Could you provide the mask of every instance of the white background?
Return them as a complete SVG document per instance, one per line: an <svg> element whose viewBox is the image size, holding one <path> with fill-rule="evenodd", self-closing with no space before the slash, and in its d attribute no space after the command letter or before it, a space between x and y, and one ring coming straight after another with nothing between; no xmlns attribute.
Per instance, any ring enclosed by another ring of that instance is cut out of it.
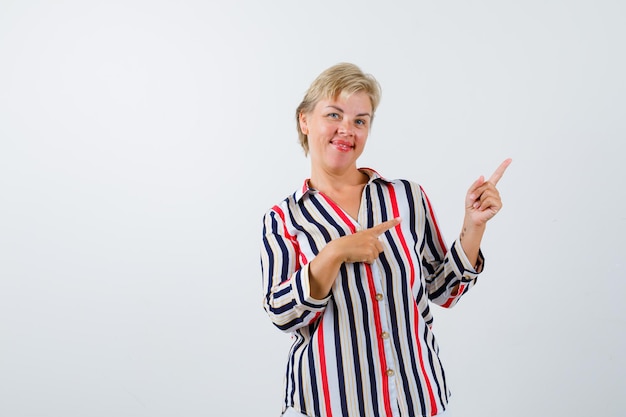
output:
<svg viewBox="0 0 626 417"><path fill-rule="evenodd" d="M353 62L379 78L384 94L361 165L373 167L386 177L419 181L430 196L449 244L460 230L465 191L478 175L489 175L506 156L515 159L499 185L505 206L490 224L482 246L488 262L477 287L452 311L435 308L435 326L453 393L453 406L456 416L619 416L625 413L626 286L623 142L626 138L625 3L620 0L531 0L345 1L138 1L64 1L0 0L0 416L278 416L289 337L274 328L262 309L259 258L261 219L264 212L302 184L310 165L297 144L294 111L307 87L319 72L340 61Z"/></svg>

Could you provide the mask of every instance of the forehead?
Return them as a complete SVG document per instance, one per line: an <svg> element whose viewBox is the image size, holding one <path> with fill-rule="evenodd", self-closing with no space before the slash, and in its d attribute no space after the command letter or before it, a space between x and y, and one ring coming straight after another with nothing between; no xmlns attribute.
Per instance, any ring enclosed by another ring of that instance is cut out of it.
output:
<svg viewBox="0 0 626 417"><path fill-rule="evenodd" d="M320 110L329 107L335 107L345 112L352 112L361 114L363 113L372 114L372 106L371 99L367 93L362 91L352 93L342 92L334 98L332 97L322 99L317 103L316 108Z"/></svg>

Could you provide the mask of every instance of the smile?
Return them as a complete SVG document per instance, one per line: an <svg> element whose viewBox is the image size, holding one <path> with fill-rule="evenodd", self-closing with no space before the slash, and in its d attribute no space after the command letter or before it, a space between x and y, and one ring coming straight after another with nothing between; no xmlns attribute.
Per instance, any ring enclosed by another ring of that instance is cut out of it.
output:
<svg viewBox="0 0 626 417"><path fill-rule="evenodd" d="M331 144L335 146L338 150L346 152L355 148L354 144L348 141L340 140L333 140L332 139Z"/></svg>

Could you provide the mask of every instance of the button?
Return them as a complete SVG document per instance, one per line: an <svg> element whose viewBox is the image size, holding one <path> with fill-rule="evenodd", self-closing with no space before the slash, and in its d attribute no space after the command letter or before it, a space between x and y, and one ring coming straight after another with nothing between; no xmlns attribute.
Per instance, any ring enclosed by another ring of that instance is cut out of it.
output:
<svg viewBox="0 0 626 417"><path fill-rule="evenodd" d="M387 375L390 376L390 377L395 375L395 374L394 370L390 369L389 368L386 372Z"/></svg>
<svg viewBox="0 0 626 417"><path fill-rule="evenodd" d="M375 296L376 300L381 301L383 299L383 295L379 293L378 292Z"/></svg>
<svg viewBox="0 0 626 417"><path fill-rule="evenodd" d="M388 339L390 335L388 334L390 333L384 332L381 335L381 337L384 339Z"/></svg>

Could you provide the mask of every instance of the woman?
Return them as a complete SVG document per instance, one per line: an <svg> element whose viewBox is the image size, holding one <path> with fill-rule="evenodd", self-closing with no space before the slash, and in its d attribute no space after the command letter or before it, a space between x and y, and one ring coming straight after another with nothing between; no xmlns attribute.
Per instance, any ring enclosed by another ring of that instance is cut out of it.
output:
<svg viewBox="0 0 626 417"><path fill-rule="evenodd" d="M311 175L299 189L265 214L261 255L265 310L278 328L295 336L289 355L285 381L283 415L330 416L440 416L447 407L450 394L438 353L438 345L431 330L432 318L429 301L450 308L474 285L483 265L480 243L488 220L496 214L502 205L496 185L511 161L506 159L487 182L482 176L471 185L466 197L465 217L460 237L447 249L438 228L430 202L419 185L405 180L387 180L371 169L357 169L357 160L363 151L381 94L377 81L354 65L343 63L327 69L313 82L296 112L297 127L301 144L311 159Z"/></svg>

